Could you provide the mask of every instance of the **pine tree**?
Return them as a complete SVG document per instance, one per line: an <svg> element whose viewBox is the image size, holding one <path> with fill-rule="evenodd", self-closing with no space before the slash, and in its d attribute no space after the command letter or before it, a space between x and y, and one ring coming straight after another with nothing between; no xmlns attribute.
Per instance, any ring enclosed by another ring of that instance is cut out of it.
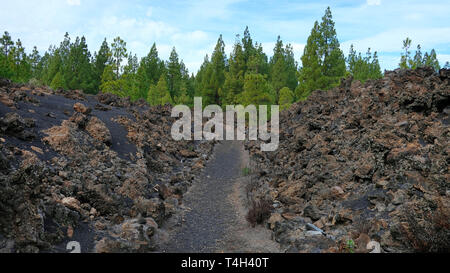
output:
<svg viewBox="0 0 450 273"><path fill-rule="evenodd" d="M296 76L297 68L297 64L295 61L292 46L290 45L283 46L283 43L279 35L278 39L274 49L274 54L269 63L270 67L270 75L271 83L276 92L278 98L279 93L282 88L287 87L293 90L297 87L298 83L297 74Z"/></svg>
<svg viewBox="0 0 450 273"><path fill-rule="evenodd" d="M297 72L298 70L298 64L295 60L295 58L292 45L288 44L285 48L285 61L287 77L287 85L286 85L290 90L294 90L297 88L298 84Z"/></svg>
<svg viewBox="0 0 450 273"><path fill-rule="evenodd" d="M38 67L39 65L39 71L40 69L39 75L37 78L37 79L41 85L45 85L46 84L45 80L46 76L48 73L48 69L49 61L51 56L50 56L49 52L46 51L42 57L41 57Z"/></svg>
<svg viewBox="0 0 450 273"><path fill-rule="evenodd" d="M167 92L164 97L163 97L161 101L161 105L165 105L168 104L173 105L173 103L174 105L173 100L169 92Z"/></svg>
<svg viewBox="0 0 450 273"><path fill-rule="evenodd" d="M170 94L172 97L176 97L180 95L181 80L182 78L181 72L181 68L178 55L174 46L170 55L169 60L167 64L167 83Z"/></svg>
<svg viewBox="0 0 450 273"><path fill-rule="evenodd" d="M32 76L34 79L38 79L41 77L42 69L42 64L41 60L42 58L40 55L39 51L38 51L36 46L35 46L29 58L30 63L32 72Z"/></svg>
<svg viewBox="0 0 450 273"><path fill-rule="evenodd" d="M138 59L136 55L133 55L130 51L130 54L128 54L128 59L127 64L124 68L124 72L121 78L124 82L124 84L128 94L127 94L132 99L130 100L135 101L141 98L139 92L137 74L138 69L139 65Z"/></svg>
<svg viewBox="0 0 450 273"><path fill-rule="evenodd" d="M265 79L263 75L254 73L250 73L245 76L244 91L240 97L240 101L244 106L253 105L271 105L275 103L275 94L273 89L270 85Z"/></svg>
<svg viewBox="0 0 450 273"><path fill-rule="evenodd" d="M7 79L11 78L12 74L12 73L7 56L5 56L3 51L1 51L0 54L0 78L7 78Z"/></svg>
<svg viewBox="0 0 450 273"><path fill-rule="evenodd" d="M111 50L112 56L111 64L107 65L104 70L102 76L102 82L100 86L100 90L105 93L110 93L115 94L121 97L128 97L133 94L134 82L134 74L137 69L137 58L127 53L126 42L117 36L111 46ZM124 67L122 64L124 58L128 58L127 66Z"/></svg>
<svg viewBox="0 0 450 273"><path fill-rule="evenodd" d="M61 72L58 72L55 76L50 85L50 89L51 88L54 90L64 89L65 87L66 86L63 78Z"/></svg>
<svg viewBox="0 0 450 273"><path fill-rule="evenodd" d="M426 58L424 58L423 63L424 66L431 67L435 70L437 71L441 68L438 59L437 61L437 56L435 51L436 50L432 49L429 55L428 53Z"/></svg>
<svg viewBox="0 0 450 273"><path fill-rule="evenodd" d="M225 45L222 39L222 35L220 35L211 59L211 61L206 71L206 76L204 79L202 94L203 100L205 105L214 104L221 105L219 94L223 93L222 90L225 79L226 56L225 53Z"/></svg>
<svg viewBox="0 0 450 273"><path fill-rule="evenodd" d="M249 63L250 58L253 54L254 55L255 48L250 33L248 26L247 26L244 32L244 37L243 35L242 43L244 51L244 60L246 64Z"/></svg>
<svg viewBox="0 0 450 273"><path fill-rule="evenodd" d="M47 62L44 69L42 79L45 85L50 85L54 78L58 72L62 71L62 67L63 61L60 53L60 49L53 46L51 46L48 51L48 55ZM66 87L61 87L64 88Z"/></svg>
<svg viewBox="0 0 450 273"><path fill-rule="evenodd" d="M260 74L268 78L269 70L268 58L267 56L263 51L262 45L257 43L256 43L254 47L253 53L250 57L247 63L247 69L246 73L255 73Z"/></svg>
<svg viewBox="0 0 450 273"><path fill-rule="evenodd" d="M152 106L160 105L161 98L159 94L158 95L157 85L154 85L152 84L149 89L148 93L147 102Z"/></svg>
<svg viewBox="0 0 450 273"><path fill-rule="evenodd" d="M96 93L97 91L98 93L101 82L102 76L106 66L112 63L112 53L107 42L106 38L105 38L98 52L94 54L93 68L94 78L94 89Z"/></svg>
<svg viewBox="0 0 450 273"><path fill-rule="evenodd" d="M436 53L433 48L430 53L427 52L426 51L422 58L421 46L418 44L416 52L413 59L411 57L411 53L409 50L412 42L410 38L406 38L403 42L403 47L404 53L401 54L401 60L398 66L403 69L415 69L421 67L431 67L437 71L440 69L440 65L437 59Z"/></svg>
<svg viewBox="0 0 450 273"><path fill-rule="evenodd" d="M336 86L339 85L341 78L346 74L346 68L344 54L340 48L340 44L338 40L335 28L335 24L332 18L331 9L328 7L320 25L320 29L321 37L319 45L319 50L318 52L322 61L322 68L323 76L325 76L321 78L321 89L327 90Z"/></svg>
<svg viewBox="0 0 450 273"><path fill-rule="evenodd" d="M167 82L164 75L161 75L157 85L151 85L150 89L149 90L147 100L150 105L154 106L158 105L173 104L173 101L169 91Z"/></svg>
<svg viewBox="0 0 450 273"><path fill-rule="evenodd" d="M378 61L377 52L372 55L370 48L367 50L366 57L362 57L361 53L357 54L354 48L351 44L349 56L347 57L348 69L354 80L358 80L364 82L370 79L378 79L382 77L381 69Z"/></svg>
<svg viewBox="0 0 450 273"><path fill-rule="evenodd" d="M91 56L84 36L80 38L76 36L75 42L70 45L70 50L67 59L67 63L62 66L65 67L63 76L66 82L68 89L73 90L82 90L86 93L92 94L96 93L95 86L94 82L95 78L93 74L93 67L91 64Z"/></svg>
<svg viewBox="0 0 450 273"><path fill-rule="evenodd" d="M341 79L346 73L346 68L345 59L340 47L335 28L335 24L332 18L331 10L328 6L326 10L321 23L316 22L312 30L302 57L302 62L303 66L299 72L299 86L296 91L296 95L298 99L305 99L313 91L318 89L325 90L331 89L339 84Z"/></svg>
<svg viewBox="0 0 450 273"><path fill-rule="evenodd" d="M189 96L187 82L183 81L182 83L181 90L181 94L180 96L175 98L175 100L174 100L177 105L187 105L191 107L193 106L193 98Z"/></svg>
<svg viewBox="0 0 450 273"><path fill-rule="evenodd" d="M120 97L126 97L129 95L126 86L124 79L117 78L116 72L116 65L114 64L110 64L105 67L104 72L102 76L102 83L100 87L101 92L114 94Z"/></svg>
<svg viewBox="0 0 450 273"><path fill-rule="evenodd" d="M70 36L66 31L64 38L59 47L51 46L50 47L46 56L45 60L46 62L43 66L43 70L41 79L45 85L51 85L54 79L59 72L60 74L58 77L58 83L63 84L63 85L58 87L61 89L68 89L68 82L72 80L71 75L71 71L72 67L69 60L70 51L72 46ZM70 77L69 81L66 80L65 77Z"/></svg>
<svg viewBox="0 0 450 273"><path fill-rule="evenodd" d="M371 79L381 79L383 76L380 65L378 57L378 54L375 50L370 68L370 72L369 74Z"/></svg>
<svg viewBox="0 0 450 273"><path fill-rule="evenodd" d="M182 89L185 88L186 88L187 95L192 94L193 96L193 90L190 90L191 86L190 85L190 76L189 71L185 64L184 63L181 59L180 66L181 82L180 93L182 93Z"/></svg>
<svg viewBox="0 0 450 273"><path fill-rule="evenodd" d="M245 76L245 71L246 67L243 48L242 44L239 40L239 35L238 35L235 43L233 51L230 56L229 61L229 71L225 73L225 81L223 86L222 91L219 95L220 95L222 101L222 105L236 105L238 101L237 100L238 97L243 91Z"/></svg>
<svg viewBox="0 0 450 273"><path fill-rule="evenodd" d="M0 48L4 55L4 56L8 56L11 48L12 47L14 46L14 42L13 42L11 37L9 33L6 30L3 35L0 39Z"/></svg>
<svg viewBox="0 0 450 273"><path fill-rule="evenodd" d="M193 94L197 97L201 97L202 96L202 92L204 88L204 79L206 76L206 71L209 66L210 60L209 62L209 57L210 56L206 55L202 64L195 78L194 85L195 94Z"/></svg>
<svg viewBox="0 0 450 273"><path fill-rule="evenodd" d="M68 89L68 82L65 78L69 76L70 73L69 71L71 68L69 58L72 42L71 44L71 39L69 33L66 32L63 40L60 44L58 51L59 57L61 61L58 70L54 72L60 72L62 77L65 84L66 85L62 88L66 90Z"/></svg>
<svg viewBox="0 0 450 273"><path fill-rule="evenodd" d="M0 39L0 78L6 78L11 79L14 73L11 66L10 49L14 46L14 42L12 41L11 37L7 31L5 31L3 35Z"/></svg>
<svg viewBox="0 0 450 273"><path fill-rule="evenodd" d="M410 55L411 53L409 50L412 41L407 37L406 40L403 41L403 47L404 53L402 53L400 62L399 67L403 69L407 69L411 67L410 64L411 59Z"/></svg>
<svg viewBox="0 0 450 273"><path fill-rule="evenodd" d="M304 100L309 96L311 92L320 88L320 80L323 76L323 75L319 53L319 49L321 37L319 24L316 20L315 24L307 41L307 45L305 46L304 53L301 59L303 65L299 72L299 85L295 91L297 99Z"/></svg>
<svg viewBox="0 0 450 273"><path fill-rule="evenodd" d="M138 90L138 98L146 98L148 90L152 84L156 85L162 74L165 73L165 68L164 63L159 58L157 49L154 43L148 55L142 58L137 72Z"/></svg>
<svg viewBox="0 0 450 273"><path fill-rule="evenodd" d="M122 72L122 63L123 59L128 57L127 52L126 46L126 42L119 37L116 37L113 42L111 46L112 56L113 58L114 70L117 78L119 78Z"/></svg>
<svg viewBox="0 0 450 273"><path fill-rule="evenodd" d="M277 101L278 99L279 93L282 88L287 86L288 76L287 71L287 67L285 59L285 52L282 40L279 35L274 50L274 54L270 61L270 78L272 86L275 90L277 94Z"/></svg>
<svg viewBox="0 0 450 273"><path fill-rule="evenodd" d="M280 110L284 110L290 108L295 99L294 97L294 93L287 87L285 87L280 90L279 99Z"/></svg>
<svg viewBox="0 0 450 273"><path fill-rule="evenodd" d="M10 47L9 58L9 63L12 68L12 75L11 80L15 82L25 83L28 82L32 75L31 66L27 55L20 39L17 40L15 47Z"/></svg>
<svg viewBox="0 0 450 273"><path fill-rule="evenodd" d="M415 69L419 67L423 67L424 65L421 49L420 43L417 47L416 53L414 57L413 62L412 69Z"/></svg>

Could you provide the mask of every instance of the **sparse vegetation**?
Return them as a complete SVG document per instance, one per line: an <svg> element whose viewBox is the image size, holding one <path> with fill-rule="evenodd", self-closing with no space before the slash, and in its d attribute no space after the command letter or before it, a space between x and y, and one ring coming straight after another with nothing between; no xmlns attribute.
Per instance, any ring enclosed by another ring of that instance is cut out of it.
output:
<svg viewBox="0 0 450 273"><path fill-rule="evenodd" d="M345 247L345 251L349 253L354 253L355 251L355 242L351 239L349 240L347 240Z"/></svg>
<svg viewBox="0 0 450 273"><path fill-rule="evenodd" d="M254 227L256 227L256 225L264 223L270 216L273 209L272 202L268 201L270 200L262 199L264 200L253 200L250 207L246 218L249 223Z"/></svg>
<svg viewBox="0 0 450 273"><path fill-rule="evenodd" d="M258 182L257 181L252 179L246 186L246 191L247 201L248 199L250 203L252 199L252 193L256 190L258 186Z"/></svg>
<svg viewBox="0 0 450 273"><path fill-rule="evenodd" d="M250 168L246 167L244 168L243 168L242 172L243 176L247 176L251 174L251 172Z"/></svg>
<svg viewBox="0 0 450 273"><path fill-rule="evenodd" d="M414 210L405 210L405 219L409 227L403 229L405 244L412 248L416 252L422 253L433 252L450 252L450 209L444 206L442 202L438 202L438 206L435 211L424 213L418 213Z"/></svg>
<svg viewBox="0 0 450 273"><path fill-rule="evenodd" d="M43 86L41 82L35 78L33 78L29 80L28 85L31 87L29 88L33 88L42 87Z"/></svg>

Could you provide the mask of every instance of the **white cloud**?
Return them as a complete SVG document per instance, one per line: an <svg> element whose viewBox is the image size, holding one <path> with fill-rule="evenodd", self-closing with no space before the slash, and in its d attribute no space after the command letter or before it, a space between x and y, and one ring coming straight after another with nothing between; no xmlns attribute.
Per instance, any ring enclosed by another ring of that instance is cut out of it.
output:
<svg viewBox="0 0 450 273"><path fill-rule="evenodd" d="M73 6L80 6L81 4L81 0L68 0L66 1L68 5Z"/></svg>
<svg viewBox="0 0 450 273"><path fill-rule="evenodd" d="M381 0L367 0L367 5L372 6L377 6L381 5Z"/></svg>

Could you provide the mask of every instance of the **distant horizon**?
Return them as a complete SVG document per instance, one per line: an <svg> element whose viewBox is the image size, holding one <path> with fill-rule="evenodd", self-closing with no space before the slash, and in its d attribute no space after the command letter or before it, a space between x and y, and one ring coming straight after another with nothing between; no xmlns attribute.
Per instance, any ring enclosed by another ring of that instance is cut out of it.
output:
<svg viewBox="0 0 450 273"><path fill-rule="evenodd" d="M254 41L260 43L269 58L273 55L273 49L278 35L285 43L293 46L296 61L301 65L304 46L315 21L320 21L327 6L331 7L341 48L347 57L351 43L363 56L369 47L378 54L382 71L397 69L402 49L402 41L407 37L412 39L411 53L415 52L417 45L421 45L423 53L435 48L441 67L450 59L450 28L445 24L450 8L450 3L410 1L397 1L390 3L384 0L350 1L338 1L332 4L321 1L303 1L292 3L288 1L273 2L269 1L248 1L230 0L213 3L206 1L146 1L138 0L122 3L115 1L56 0L30 1L19 0L12 3L3 3L4 9L0 13L1 32L8 31L14 40L20 39L29 54L35 45L42 55L52 45L58 46L67 31L71 38L85 36L91 53L97 52L104 38L110 43L117 35L127 42L127 48L140 59L148 54L152 45L156 43L160 58L167 61L173 46L191 73L196 74L206 55L211 55L218 38L222 33L228 57L233 47L236 35L242 36L247 25ZM23 18L16 17L10 10L20 10L23 14L34 14Z"/></svg>

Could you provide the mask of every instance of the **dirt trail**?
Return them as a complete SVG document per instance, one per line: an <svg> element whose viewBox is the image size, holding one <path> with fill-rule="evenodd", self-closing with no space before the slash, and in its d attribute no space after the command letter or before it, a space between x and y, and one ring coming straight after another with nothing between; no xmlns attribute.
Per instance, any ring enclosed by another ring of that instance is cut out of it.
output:
<svg viewBox="0 0 450 273"><path fill-rule="evenodd" d="M169 240L162 248L161 252L178 253L217 253L250 252L257 253L280 252L278 244L271 240L271 233L263 227L251 228L244 217L247 213L245 187L248 178L242 176L243 170L248 164L248 154L244 151L243 144L237 141L225 141L216 145L213 158L207 164L199 182L195 183L184 197L184 210L177 215L168 223Z"/></svg>

